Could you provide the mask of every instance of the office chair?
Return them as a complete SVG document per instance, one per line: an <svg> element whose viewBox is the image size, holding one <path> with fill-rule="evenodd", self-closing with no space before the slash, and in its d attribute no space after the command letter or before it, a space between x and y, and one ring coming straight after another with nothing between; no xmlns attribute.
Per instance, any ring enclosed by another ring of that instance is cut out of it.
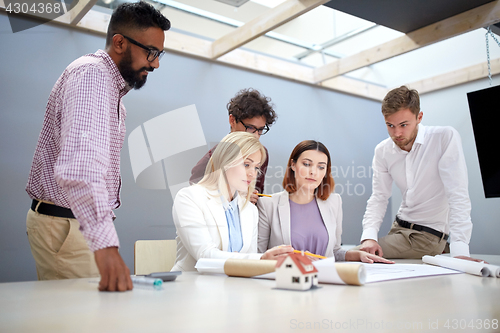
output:
<svg viewBox="0 0 500 333"><path fill-rule="evenodd" d="M134 275L146 275L155 272L169 272L174 265L176 257L176 240L139 240L135 242L134 251Z"/></svg>

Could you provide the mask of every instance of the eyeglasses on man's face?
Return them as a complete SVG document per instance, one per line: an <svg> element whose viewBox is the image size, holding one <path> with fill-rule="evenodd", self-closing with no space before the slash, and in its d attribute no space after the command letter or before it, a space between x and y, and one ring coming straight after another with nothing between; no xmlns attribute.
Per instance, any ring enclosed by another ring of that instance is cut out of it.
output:
<svg viewBox="0 0 500 333"><path fill-rule="evenodd" d="M245 127L245 131L249 133L258 133L259 135L263 135L267 133L269 130L269 129L268 125L263 126L265 127L259 128L254 127L256 126L251 125L247 125L242 121L240 120L239 122Z"/></svg>
<svg viewBox="0 0 500 333"><path fill-rule="evenodd" d="M123 37L133 44L142 48L148 52L147 57L148 62L153 62L157 57L159 61L165 53L162 49L162 51L154 48L150 48L142 44L127 36L123 35L122 34Z"/></svg>

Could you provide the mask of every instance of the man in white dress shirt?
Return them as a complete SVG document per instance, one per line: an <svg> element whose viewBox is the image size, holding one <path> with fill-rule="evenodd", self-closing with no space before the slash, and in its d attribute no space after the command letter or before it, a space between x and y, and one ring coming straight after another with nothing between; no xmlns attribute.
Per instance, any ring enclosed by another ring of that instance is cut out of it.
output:
<svg viewBox="0 0 500 333"><path fill-rule="evenodd" d="M418 92L403 86L390 91L383 100L382 111L390 137L376 145L373 163L373 188L363 220L363 232L359 249L388 258L420 258L425 255L435 255L443 253L449 237L451 256L464 259L479 261L470 257L469 248L472 226L470 215L471 206L468 191L468 183L467 170L460 137L457 131L452 127L424 126L420 124L423 116L421 111ZM393 181L402 192L402 202L391 229L388 235L378 239L378 233L387 208L388 200L391 195Z"/></svg>

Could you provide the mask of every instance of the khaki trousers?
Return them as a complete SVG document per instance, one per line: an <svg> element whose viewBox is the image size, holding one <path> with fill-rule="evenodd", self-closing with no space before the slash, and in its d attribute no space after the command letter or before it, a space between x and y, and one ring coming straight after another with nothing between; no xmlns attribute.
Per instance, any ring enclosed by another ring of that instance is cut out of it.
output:
<svg viewBox="0 0 500 333"><path fill-rule="evenodd" d="M432 256L442 254L446 244L447 244L446 240L442 239L432 234L401 227L395 220L387 236L385 236L379 239L379 244L382 248L385 258L398 259L420 259L425 255L430 255Z"/></svg>
<svg viewBox="0 0 500 333"><path fill-rule="evenodd" d="M425 255L435 255L442 254L445 248L447 241L429 233L401 227L395 220L387 236L381 237L378 242L382 249L384 258L391 259L420 259ZM359 250L360 246L356 246L353 250Z"/></svg>
<svg viewBox="0 0 500 333"><path fill-rule="evenodd" d="M99 272L95 263L94 254L89 249L83 236L79 230L79 224L77 220L57 217L40 214L30 209L27 215L27 234L33 256L35 260L37 273L39 280L69 279L73 278L94 277L99 277Z"/></svg>

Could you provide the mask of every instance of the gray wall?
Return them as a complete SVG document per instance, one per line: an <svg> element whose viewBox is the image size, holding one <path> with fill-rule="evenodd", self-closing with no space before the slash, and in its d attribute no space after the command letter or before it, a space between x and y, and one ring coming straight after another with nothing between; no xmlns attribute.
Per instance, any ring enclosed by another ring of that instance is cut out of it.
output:
<svg viewBox="0 0 500 333"><path fill-rule="evenodd" d="M127 129L128 133L148 120L180 107L195 103L207 142L216 142L228 132L229 126L225 104L239 89L250 87L258 89L273 100L280 119L261 140L271 153L265 192L278 192L288 156L295 145L304 139L315 139L323 142L332 154L334 175L338 184L337 191L342 195L344 212L343 244L358 244L361 231L361 221L371 189L371 162L375 145L387 136L379 103L272 77L241 70L174 54L167 54L162 60L160 69L151 74L145 87L139 91L132 91L124 99L127 110ZM0 170L0 282L13 281L36 280L36 273L25 231L25 216L30 204L29 198L24 190L34 150L42 122L46 102L52 86L67 65L81 55L94 52L104 46L104 37L47 24L19 33L12 34L6 15L1 13L0 23ZM171 216L172 198L167 190L145 190L135 184L130 164L127 142L122 152L122 207L115 212L118 217L115 223L121 242L121 252L128 266L133 270L133 243L139 239L172 239L176 236ZM493 253L493 233L474 234L473 245L476 252ZM497 229L498 206L492 214L486 205L484 211L475 210L474 220L482 218L484 224ZM387 232L392 211L390 206L381 234ZM473 205L486 201L479 196L473 198ZM469 172L479 172L470 165ZM468 144L465 149L473 149L473 144ZM471 174L471 180L480 176Z"/></svg>

